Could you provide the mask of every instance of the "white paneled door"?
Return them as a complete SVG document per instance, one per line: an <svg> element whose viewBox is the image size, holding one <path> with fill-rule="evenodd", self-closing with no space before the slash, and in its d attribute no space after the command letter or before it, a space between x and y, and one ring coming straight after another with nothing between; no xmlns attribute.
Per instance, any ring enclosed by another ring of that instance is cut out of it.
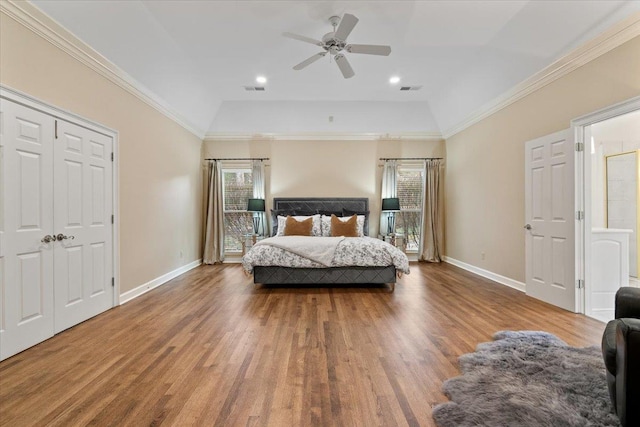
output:
<svg viewBox="0 0 640 427"><path fill-rule="evenodd" d="M112 138L102 134L4 99L0 99L1 162L2 212L0 219L0 293L2 299L0 318L0 358L4 359L44 340L63 330L110 308L114 305L112 231Z"/></svg>
<svg viewBox="0 0 640 427"><path fill-rule="evenodd" d="M525 221L526 291L528 295L571 311L576 311L575 298L575 239L574 163L575 150L571 132L566 130L530 141L525 144Z"/></svg>
<svg viewBox="0 0 640 427"><path fill-rule="evenodd" d="M111 160L112 142L111 138L71 123L58 120L57 137L54 152L54 226L56 241L54 245L55 321L55 333L59 332L111 307L113 303L111 230L112 192Z"/></svg>
<svg viewBox="0 0 640 427"><path fill-rule="evenodd" d="M54 335L53 302L53 241L48 241L53 233L53 164L54 120L46 114L0 99L1 131L3 154L3 195L4 199L2 257L4 273L2 294L3 298L0 337L0 357L4 359Z"/></svg>

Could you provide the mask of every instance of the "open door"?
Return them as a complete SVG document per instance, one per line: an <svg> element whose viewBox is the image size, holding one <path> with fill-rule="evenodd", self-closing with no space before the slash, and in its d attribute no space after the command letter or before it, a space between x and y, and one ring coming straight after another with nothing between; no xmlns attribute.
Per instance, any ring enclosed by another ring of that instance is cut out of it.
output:
<svg viewBox="0 0 640 427"><path fill-rule="evenodd" d="M575 249L575 238L574 161L575 151L572 132L569 129L533 140L525 143L525 194L526 294L570 311L576 312Z"/></svg>

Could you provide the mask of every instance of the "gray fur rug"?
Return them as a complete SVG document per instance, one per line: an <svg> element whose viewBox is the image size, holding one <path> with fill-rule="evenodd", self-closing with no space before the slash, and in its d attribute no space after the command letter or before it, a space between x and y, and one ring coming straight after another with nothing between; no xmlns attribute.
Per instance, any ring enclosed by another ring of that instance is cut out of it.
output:
<svg viewBox="0 0 640 427"><path fill-rule="evenodd" d="M571 347L552 334L533 331L501 331L493 336L494 341L478 345L476 352L459 357L459 364L463 375L444 381L443 391L451 401L437 406L433 409L433 417L439 427L492 426L619 426L619 420L612 411L606 383L605 369L600 347L579 348Z"/></svg>

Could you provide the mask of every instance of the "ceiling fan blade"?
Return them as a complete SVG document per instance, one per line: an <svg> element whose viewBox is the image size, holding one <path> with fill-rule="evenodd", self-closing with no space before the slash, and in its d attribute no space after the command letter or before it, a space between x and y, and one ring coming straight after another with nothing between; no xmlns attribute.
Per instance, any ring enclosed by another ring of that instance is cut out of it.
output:
<svg viewBox="0 0 640 427"><path fill-rule="evenodd" d="M302 62L293 67L294 70L300 70L306 67L316 61L325 56L327 52L322 52L315 55L314 55Z"/></svg>
<svg viewBox="0 0 640 427"><path fill-rule="evenodd" d="M304 36L293 33L287 32L285 32L281 34L285 37L312 44L319 46L322 46L323 44L321 41L317 40Z"/></svg>
<svg viewBox="0 0 640 427"><path fill-rule="evenodd" d="M342 41L346 41L347 38L359 20L353 15L345 13L341 20L339 25L335 33L335 38Z"/></svg>
<svg viewBox="0 0 640 427"><path fill-rule="evenodd" d="M355 74L347 59L344 55L340 54L339 54L335 56L335 61L343 75L346 79L353 77Z"/></svg>
<svg viewBox="0 0 640 427"><path fill-rule="evenodd" d="M345 47L346 50L351 53L376 55L387 56L391 53L391 47L386 45L372 45L354 44L350 44Z"/></svg>

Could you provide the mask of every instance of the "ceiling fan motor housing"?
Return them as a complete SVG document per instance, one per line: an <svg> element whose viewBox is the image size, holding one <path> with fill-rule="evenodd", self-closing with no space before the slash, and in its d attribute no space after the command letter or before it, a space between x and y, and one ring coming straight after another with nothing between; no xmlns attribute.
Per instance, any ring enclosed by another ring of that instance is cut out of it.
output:
<svg viewBox="0 0 640 427"><path fill-rule="evenodd" d="M335 38L335 32L331 32L324 35L322 39L323 44L323 48L329 52L333 55L337 54L339 52L345 48L346 44L344 41L339 40Z"/></svg>

